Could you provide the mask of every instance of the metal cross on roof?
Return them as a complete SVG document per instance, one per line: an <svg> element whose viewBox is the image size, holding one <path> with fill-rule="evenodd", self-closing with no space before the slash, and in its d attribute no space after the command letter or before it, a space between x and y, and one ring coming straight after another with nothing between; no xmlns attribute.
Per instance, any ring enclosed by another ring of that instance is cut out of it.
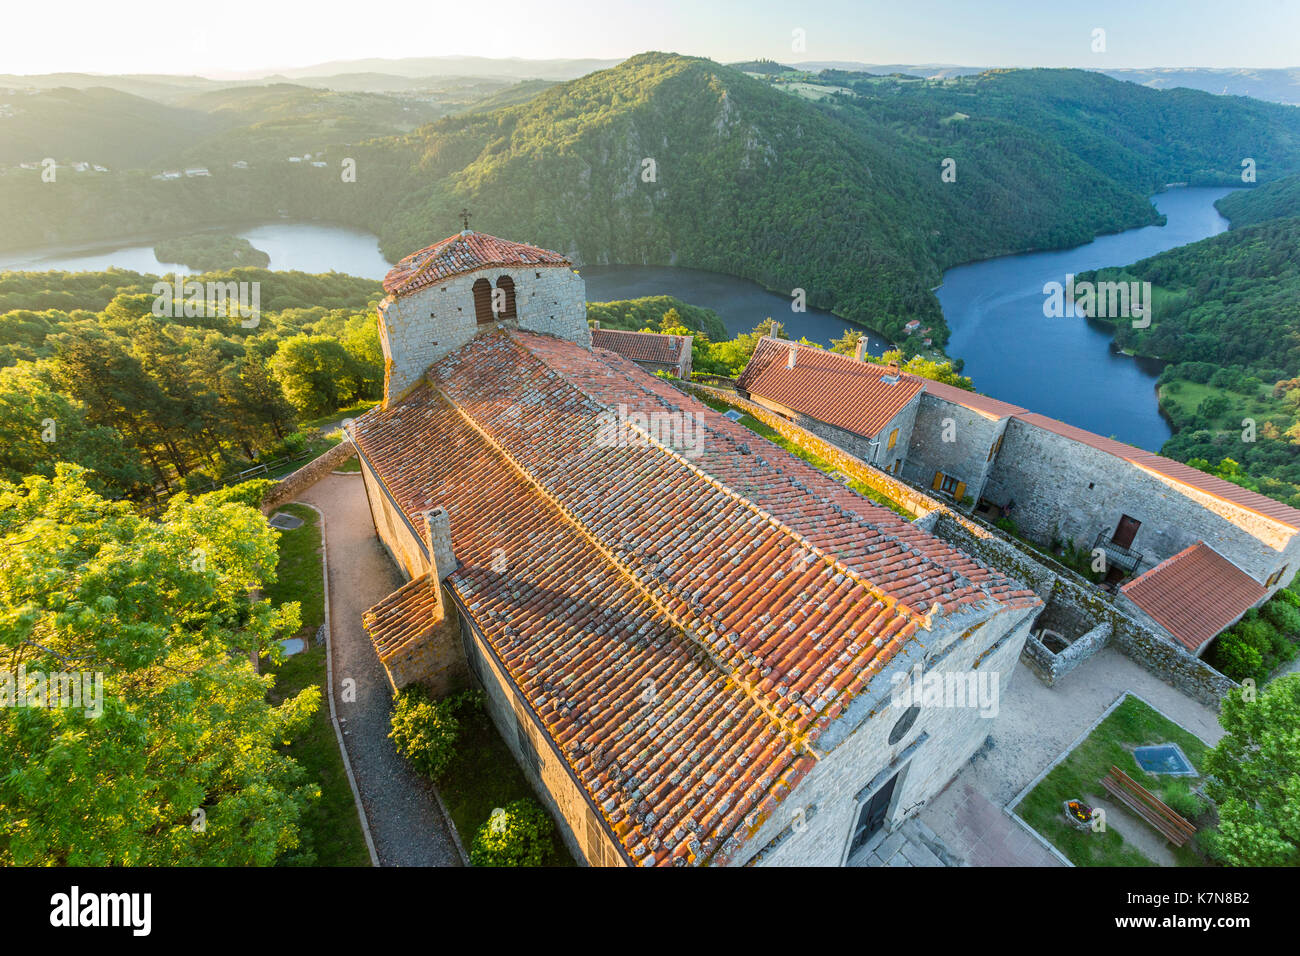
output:
<svg viewBox="0 0 1300 956"><path fill-rule="evenodd" d="M462 218L463 228L468 232L470 213L464 206L458 215Z"/></svg>

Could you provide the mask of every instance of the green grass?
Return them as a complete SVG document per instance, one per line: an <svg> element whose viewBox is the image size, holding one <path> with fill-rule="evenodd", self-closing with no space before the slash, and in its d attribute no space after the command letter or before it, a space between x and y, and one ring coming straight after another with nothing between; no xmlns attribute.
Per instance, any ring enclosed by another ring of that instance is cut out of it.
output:
<svg viewBox="0 0 1300 956"><path fill-rule="evenodd" d="M264 597L276 605L290 601L299 601L301 605L302 626L295 636L309 638L313 636L324 621L324 586L321 568L321 535L318 525L318 515L312 508L298 504L287 504L275 510L303 519L303 525L293 530L280 532L277 581L264 589Z"/></svg>
<svg viewBox="0 0 1300 956"><path fill-rule="evenodd" d="M360 468L359 459L354 455L348 459L335 470L340 472L355 473L360 473Z"/></svg>
<svg viewBox="0 0 1300 956"><path fill-rule="evenodd" d="M1254 419L1260 429L1269 420L1283 432L1290 426L1292 419L1283 403L1262 390L1256 395L1247 395L1227 389L1181 379L1160 386L1158 393L1159 403L1175 424L1181 425L1194 417L1201 402L1206 398L1220 396L1227 399L1228 405L1224 413L1210 420L1215 429L1240 435L1244 418Z"/></svg>
<svg viewBox="0 0 1300 956"><path fill-rule="evenodd" d="M461 728L454 758L437 781L437 785L467 852L477 831L490 817L493 810L522 798L536 799L536 795L485 710L476 708L463 710L458 716ZM572 866L576 864L557 832L553 834L548 866Z"/></svg>
<svg viewBox="0 0 1300 956"><path fill-rule="evenodd" d="M357 418L375 406L379 404L379 400L366 400L313 419L300 422L298 427L302 430L318 429L346 418Z"/></svg>
<svg viewBox="0 0 1300 956"><path fill-rule="evenodd" d="M1077 866L1151 866L1155 864L1126 842L1113 827L1101 832L1078 832L1065 821L1061 803L1074 797L1090 803L1089 795L1105 797L1100 781L1113 764L1156 795L1185 786L1184 778L1156 777L1141 771L1131 753L1135 746L1175 742L1199 771L1209 748L1199 738L1165 718L1135 697L1129 696L1023 799L1014 811ZM1207 865L1190 844L1172 850L1180 866Z"/></svg>
<svg viewBox="0 0 1300 956"><path fill-rule="evenodd" d="M789 440L773 428L739 409L743 413L739 423L828 475L838 472L834 464ZM917 516L898 502L860 481L850 480L847 486L865 497L911 521ZM724 411L736 407L720 399L700 397L701 401L715 410Z"/></svg>
<svg viewBox="0 0 1300 956"><path fill-rule="evenodd" d="M320 785L321 797L306 810L301 825L302 849L314 852L316 866L368 866L370 860L325 696L307 728L284 750L304 768L309 779ZM276 604L296 600L301 603L303 624L296 636L309 640L324 621L324 587L320 554L321 538L317 514L306 506L290 504L278 509L304 519L301 527L280 533L280 555L277 568L278 580L264 590L264 597ZM288 658L274 668L275 683L267 698L277 704L313 684L324 689L327 681L326 647L316 646Z"/></svg>

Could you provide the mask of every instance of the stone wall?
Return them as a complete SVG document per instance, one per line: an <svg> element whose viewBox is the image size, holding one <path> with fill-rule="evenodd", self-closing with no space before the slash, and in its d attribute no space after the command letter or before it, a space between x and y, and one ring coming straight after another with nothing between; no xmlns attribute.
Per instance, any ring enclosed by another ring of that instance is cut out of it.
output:
<svg viewBox="0 0 1300 956"><path fill-rule="evenodd" d="M966 484L966 494L978 501L992 465L990 451L1006 426L1006 419L992 418L924 391L920 398L907 455L906 476L928 486L937 472L952 476Z"/></svg>
<svg viewBox="0 0 1300 956"><path fill-rule="evenodd" d="M1282 534L1277 524L1203 494L1198 498L1185 489L1110 454L1012 418L984 494L1001 505L1015 501L1011 517L1025 536L1047 545L1055 537L1091 550L1099 531L1111 536L1124 513L1142 522L1131 548L1143 554L1143 571L1201 540L1261 583L1286 563L1294 571L1300 561L1300 536Z"/></svg>
<svg viewBox="0 0 1300 956"><path fill-rule="evenodd" d="M953 514L943 514L936 519L935 534L949 543L1023 581L1051 603L1066 606L1074 617L1093 622L1091 627L1109 627L1110 636L1103 639L1089 631L1093 640L1070 656L1091 654L1108 642L1170 686L1213 708L1237 684L1133 613L1130 601L1113 597L1067 569L1046 564L1043 559L1030 556L1024 546L1017 547L968 521L960 523ZM1058 670L1053 679L1058 680L1081 661L1075 659L1066 670ZM1038 673L1039 666L1032 653L1028 661Z"/></svg>
<svg viewBox="0 0 1300 956"><path fill-rule="evenodd" d="M306 489L337 468L355 453L355 448L350 440L344 440L284 478L269 488L262 502L262 510L268 514L281 505L293 500Z"/></svg>
<svg viewBox="0 0 1300 956"><path fill-rule="evenodd" d="M378 307L381 346L386 360L385 401L391 401L409 390L437 360L465 344L482 331L501 326L555 335L590 347L592 334L586 320L585 282L568 266L537 266L483 269L451 278L401 298L385 298ZM494 287L502 276L510 276L515 288L516 319L506 319L478 325L472 286L478 279L487 278Z"/></svg>

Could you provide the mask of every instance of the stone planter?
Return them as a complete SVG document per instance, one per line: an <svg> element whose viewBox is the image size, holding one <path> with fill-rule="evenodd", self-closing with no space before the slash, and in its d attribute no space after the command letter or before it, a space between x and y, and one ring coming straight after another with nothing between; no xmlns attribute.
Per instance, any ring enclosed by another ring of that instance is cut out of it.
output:
<svg viewBox="0 0 1300 956"><path fill-rule="evenodd" d="M1093 809L1079 800L1065 800L1063 804L1063 811L1067 821L1075 830L1086 831L1091 829ZM1083 815L1081 819L1079 813Z"/></svg>

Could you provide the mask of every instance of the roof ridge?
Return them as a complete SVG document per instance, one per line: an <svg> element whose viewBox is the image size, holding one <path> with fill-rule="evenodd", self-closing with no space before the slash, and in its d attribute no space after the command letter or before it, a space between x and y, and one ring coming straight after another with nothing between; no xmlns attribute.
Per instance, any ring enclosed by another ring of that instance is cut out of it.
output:
<svg viewBox="0 0 1300 956"><path fill-rule="evenodd" d="M916 618L918 623L928 631L931 626L929 617L884 592L876 583L811 541L807 536L749 498L732 489L728 483L697 466L681 453L662 442L652 434L629 422L625 426L641 435L649 443L734 500L765 518L770 524L799 542L805 548L825 558L830 564L858 583L870 594L888 607L897 606L909 619ZM563 382L606 411L611 407L567 378ZM675 408L663 398L635 381L623 370L616 370L626 379L668 408ZM513 331L503 330L521 348L528 352L526 345L514 338ZM715 434L730 439L706 423L705 427ZM792 476L784 476L793 483L798 480ZM910 553L911 548L900 542ZM811 493L811 489L799 488Z"/></svg>
<svg viewBox="0 0 1300 956"><path fill-rule="evenodd" d="M558 511L569 524L579 533L662 614L669 622L680 630L726 680L736 685L770 722L788 736L798 749L803 749L818 760L822 755L808 740L809 733L800 731L774 711L772 707L760 697L751 683L738 677L734 669L720 659L708 641L699 636L695 628L681 618L658 593L640 578L561 501L524 467L466 411L433 381L429 380L428 385L438 399L444 402L545 501ZM519 342L512 342L516 347L527 352Z"/></svg>
<svg viewBox="0 0 1300 956"><path fill-rule="evenodd" d="M843 561L839 556L813 545L803 533L793 528L751 499L734 490L724 481L683 459L685 464L725 491L764 515L778 527L804 542L810 549L819 551L827 556L830 561L874 595L884 592L873 581L863 581L864 575ZM850 510L820 496L797 476L780 467L777 463L763 456L753 455L800 491L807 494L841 514ZM857 511L851 511L852 517L872 527L884 539L894 543L902 550L931 565L937 565L933 558L918 552L904 539L885 530ZM985 585L971 579L954 568L944 568L954 579L953 586L966 585L982 591L989 600L996 600ZM885 600L894 602L909 615L915 615L926 630L931 630L930 614L919 610L897 598L885 594ZM639 382L625 370L614 369L629 383L670 409L674 407L671 403ZM705 422L704 426L713 434L736 445L743 444ZM578 390L602 407L609 408L584 390ZM664 449L669 453L682 460L681 454L669 448ZM652 436L646 435L647 439L662 447Z"/></svg>

